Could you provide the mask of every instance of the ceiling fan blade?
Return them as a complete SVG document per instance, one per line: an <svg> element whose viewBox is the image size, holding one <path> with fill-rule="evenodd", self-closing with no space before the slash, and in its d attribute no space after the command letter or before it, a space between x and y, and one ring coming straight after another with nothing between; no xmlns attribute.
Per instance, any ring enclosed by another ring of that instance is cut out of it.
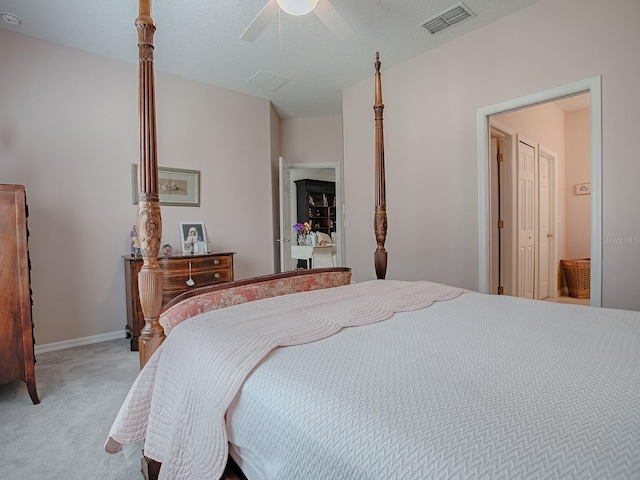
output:
<svg viewBox="0 0 640 480"><path fill-rule="evenodd" d="M240 39L247 41L255 41L273 18L277 16L279 9L278 4L276 0L269 0L266 4L241 35Z"/></svg>
<svg viewBox="0 0 640 480"><path fill-rule="evenodd" d="M328 0L319 0L316 7L313 11L339 39L345 40L350 37L354 33L352 28L349 25Z"/></svg>

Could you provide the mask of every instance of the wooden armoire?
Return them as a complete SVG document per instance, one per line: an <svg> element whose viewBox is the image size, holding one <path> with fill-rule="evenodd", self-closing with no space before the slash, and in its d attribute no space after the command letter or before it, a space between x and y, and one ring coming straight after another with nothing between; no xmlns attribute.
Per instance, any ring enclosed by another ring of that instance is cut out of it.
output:
<svg viewBox="0 0 640 480"><path fill-rule="evenodd" d="M34 343L31 302L30 273L30 262L28 248L28 229L27 222L28 212L24 185L0 185L0 362L0 385L16 380L21 380L25 382L32 401L35 405L40 402L36 391Z"/></svg>

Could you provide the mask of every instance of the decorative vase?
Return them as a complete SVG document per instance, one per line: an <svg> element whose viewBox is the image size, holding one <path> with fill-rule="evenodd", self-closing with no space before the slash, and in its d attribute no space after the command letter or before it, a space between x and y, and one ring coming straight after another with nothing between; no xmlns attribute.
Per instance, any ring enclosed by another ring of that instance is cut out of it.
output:
<svg viewBox="0 0 640 480"><path fill-rule="evenodd" d="M302 234L299 234L297 240L299 245L303 246L306 245L306 235Z"/></svg>

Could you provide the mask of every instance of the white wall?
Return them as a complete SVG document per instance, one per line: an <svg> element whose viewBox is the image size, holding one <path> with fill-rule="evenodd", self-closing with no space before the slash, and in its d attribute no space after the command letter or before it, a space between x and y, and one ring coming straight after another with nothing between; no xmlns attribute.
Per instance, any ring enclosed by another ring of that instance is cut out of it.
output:
<svg viewBox="0 0 640 480"><path fill-rule="evenodd" d="M136 220L137 207L131 201L131 164L138 162L137 64L119 62L27 37L2 29L0 33L0 182L26 185L30 216L34 332L38 345L119 331L123 333L126 322L123 254L129 253L129 233ZM201 170L201 207L163 207L163 242L179 246L179 220L204 220L208 237L217 251L235 251L236 279L274 272L272 245L255 241L257 231L272 235L272 204L271 175L272 112L268 101L156 72L158 159L161 166Z"/></svg>
<svg viewBox="0 0 640 480"><path fill-rule="evenodd" d="M614 241L640 235L640 207L636 192L640 169L634 141L640 128L640 92L637 87L640 63L635 61L640 40L640 3L636 0L617 0L609 3L596 0L541 0L531 6L397 66L386 68L381 50L385 132L389 234L386 246L389 253L388 278L427 279L474 289L478 287L478 179L476 149L476 113L478 109L598 75L602 76L603 120L603 306L640 310L640 299L636 292L640 277L640 243ZM372 259L375 246L372 224L374 203L373 85L373 68L369 79L343 90L343 99L347 256L356 280L375 278Z"/></svg>

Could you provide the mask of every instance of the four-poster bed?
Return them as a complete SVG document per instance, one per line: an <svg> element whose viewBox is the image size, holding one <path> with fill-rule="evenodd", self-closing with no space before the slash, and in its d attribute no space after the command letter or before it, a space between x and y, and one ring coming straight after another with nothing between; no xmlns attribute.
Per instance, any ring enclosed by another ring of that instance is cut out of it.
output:
<svg viewBox="0 0 640 480"><path fill-rule="evenodd" d="M162 303L163 276L157 259L160 248L162 225L159 198L155 100L155 89L153 55L154 50L153 37L156 29L151 14L151 0L139 0L139 15L135 22L138 33L139 63L139 131L140 159L139 164L137 229L143 257L143 265L138 274L140 302L145 321L140 337L139 347L141 366L145 364L164 339L164 332L158 321Z"/></svg>
<svg viewBox="0 0 640 480"><path fill-rule="evenodd" d="M317 479L586 478L618 479L640 478L640 323L638 312L565 305L477 293L436 283L384 280L388 260L384 246L387 230L380 66L378 53L375 64L375 132L376 184L374 264L377 280L350 285L350 268L332 268L275 274L197 289L177 297L160 312L161 275L156 272L161 220L157 197L152 50L153 23L148 1L143 0L136 24L140 33L141 149L139 227L145 263L139 286L145 319L140 352L142 370L114 422L105 449L112 454L124 448L144 452L143 468L149 478L186 479L220 478L229 454L249 480Z"/></svg>
<svg viewBox="0 0 640 480"><path fill-rule="evenodd" d="M135 22L138 33L139 63L139 117L140 153L138 187L139 194L137 223L143 261L143 265L138 275L140 302L146 324L141 332L139 345L141 368L146 363L165 338L165 333L158 321L162 304L163 277L157 258L160 249L162 229L161 211L159 202L158 175L153 54L154 50L153 39L156 27L151 15L151 0L139 0L139 15ZM387 262L387 252L385 248L387 225L384 149L382 87L381 85L379 52L375 54L375 102L373 107L375 114L375 194L374 229L377 246L374 255L374 266L377 280L386 278Z"/></svg>
<svg viewBox="0 0 640 480"><path fill-rule="evenodd" d="M377 246L374 255L374 265L377 279L383 279L386 277L387 263L387 253L385 249L385 244L387 233L387 224L386 197L384 152L383 115L384 105L382 102L382 88L380 74L380 69L381 63L379 59L379 52L376 52L375 71L375 101L374 105L375 119L375 198L374 229Z"/></svg>

